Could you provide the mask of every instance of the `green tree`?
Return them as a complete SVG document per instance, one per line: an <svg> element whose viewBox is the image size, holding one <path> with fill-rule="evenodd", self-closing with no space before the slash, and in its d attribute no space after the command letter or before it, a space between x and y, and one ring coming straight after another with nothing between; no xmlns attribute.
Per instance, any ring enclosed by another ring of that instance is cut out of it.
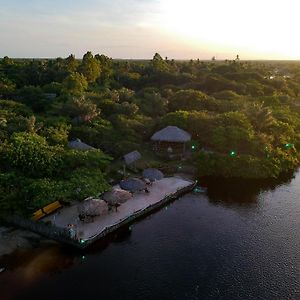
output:
<svg viewBox="0 0 300 300"><path fill-rule="evenodd" d="M49 103L48 103L44 94L41 88L40 87L30 86L26 86L19 90L19 95L21 99L22 103L26 104L27 106L31 108L36 112L40 112L45 111L48 106Z"/></svg>
<svg viewBox="0 0 300 300"><path fill-rule="evenodd" d="M13 82L4 76L0 73L0 95L5 96L12 94L14 91L15 93L16 86Z"/></svg>
<svg viewBox="0 0 300 300"><path fill-rule="evenodd" d="M75 55L72 54L70 55L65 59L66 67L66 68L69 73L73 73L76 72L79 65L78 61L76 60Z"/></svg>
<svg viewBox="0 0 300 300"><path fill-rule="evenodd" d="M14 133L11 138L10 142L4 150L4 154L8 168L15 168L21 171L28 176L37 177L45 176L50 175L57 171L61 163L60 156L62 148L55 146L50 146L44 138L34 133L27 133Z"/></svg>
<svg viewBox="0 0 300 300"><path fill-rule="evenodd" d="M272 112L268 107L264 107L263 104L253 103L255 104L251 104L247 107L245 112L252 124L255 129L260 132L267 131L274 124L275 120L272 114Z"/></svg>
<svg viewBox="0 0 300 300"><path fill-rule="evenodd" d="M83 168L79 168L72 172L70 176L65 183L67 191L67 199L72 201L79 200L79 201L91 196L97 197L102 193L110 189L110 185L106 181L103 174L100 170L95 169Z"/></svg>
<svg viewBox="0 0 300 300"><path fill-rule="evenodd" d="M99 61L95 58L93 56L91 52L89 50L83 57L82 62L79 68L80 72L84 75L88 82L91 83L95 82L98 77L100 76L101 70Z"/></svg>
<svg viewBox="0 0 300 300"><path fill-rule="evenodd" d="M114 72L113 67L113 63L112 59L102 54L102 55L97 54L96 56L95 54L95 59L97 59L99 61L101 70L100 75L97 80L97 82L101 85L105 86L109 86L113 80L113 76Z"/></svg>
<svg viewBox="0 0 300 300"><path fill-rule="evenodd" d="M189 111L194 110L200 110L204 109L205 105L205 101L209 99L208 95L205 94L199 91L193 90L181 90L177 92L169 99L169 109L170 111L183 110Z"/></svg>
<svg viewBox="0 0 300 300"><path fill-rule="evenodd" d="M88 83L84 75L77 72L74 72L67 76L63 83L65 88L66 92L72 95L80 95L87 89L88 85Z"/></svg>
<svg viewBox="0 0 300 300"><path fill-rule="evenodd" d="M75 122L88 122L90 121L99 115L100 115L100 110L98 109L96 104L82 96L80 97L74 97L72 98L64 105L63 110L65 114L73 118Z"/></svg>
<svg viewBox="0 0 300 300"><path fill-rule="evenodd" d="M169 70L168 63L163 59L159 53L155 53L155 54L151 62L151 64L153 71L157 73L161 73L168 72Z"/></svg>
<svg viewBox="0 0 300 300"><path fill-rule="evenodd" d="M167 99L163 98L159 92L155 89L147 88L142 91L137 97L136 103L139 107L142 113L148 116L157 117L157 116L161 116L165 114L167 110Z"/></svg>
<svg viewBox="0 0 300 300"><path fill-rule="evenodd" d="M44 129L42 133L41 133L46 139L50 146L51 145L66 145L68 141L68 136L70 128L70 126L65 125L67 124L63 124L56 127L51 126Z"/></svg>

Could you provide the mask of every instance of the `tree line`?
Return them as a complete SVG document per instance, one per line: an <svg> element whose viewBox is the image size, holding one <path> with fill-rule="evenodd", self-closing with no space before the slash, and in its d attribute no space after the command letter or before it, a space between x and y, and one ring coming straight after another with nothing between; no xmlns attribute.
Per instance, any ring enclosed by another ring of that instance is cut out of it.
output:
<svg viewBox="0 0 300 300"><path fill-rule="evenodd" d="M199 176L213 176L251 178L274 178L299 166L300 127L300 62L259 62L243 61L239 59L222 61L202 61L198 60L178 61L161 57L157 52L150 61L134 61L114 60L106 56L87 52L80 60L71 55L66 58L29 60L4 57L0 62L0 202L2 211L16 211L29 212L56 199L69 201L83 198L109 189L110 178L106 171L112 161L135 149L142 150L152 134L163 126L174 125L186 130L192 134L193 153L190 163L196 166ZM97 149L93 151L84 152L68 149L67 142L77 137Z"/></svg>

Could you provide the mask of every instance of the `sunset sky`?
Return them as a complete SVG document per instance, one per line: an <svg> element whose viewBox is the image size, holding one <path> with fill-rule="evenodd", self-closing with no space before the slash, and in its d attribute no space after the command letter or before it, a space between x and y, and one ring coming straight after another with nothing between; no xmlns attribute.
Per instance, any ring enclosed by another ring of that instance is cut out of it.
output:
<svg viewBox="0 0 300 300"><path fill-rule="evenodd" d="M156 51L169 58L186 59L191 58L210 59L213 55L218 59L233 59L238 53L241 59L300 59L300 53L299 22L298 17L300 6L300 0L287 0L283 1L273 0L188 0L182 1L164 0L29 0L0 0L0 57L7 55L11 57L64 57L71 53L79 57L88 50L97 53L103 53L114 58L151 58Z"/></svg>

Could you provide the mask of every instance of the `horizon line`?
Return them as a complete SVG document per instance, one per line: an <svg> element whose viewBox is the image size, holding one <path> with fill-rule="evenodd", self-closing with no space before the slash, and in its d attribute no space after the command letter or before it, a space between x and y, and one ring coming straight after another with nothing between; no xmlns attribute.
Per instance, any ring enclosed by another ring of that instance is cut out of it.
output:
<svg viewBox="0 0 300 300"><path fill-rule="evenodd" d="M198 60L202 61L226 61L226 60L230 61L234 61L236 59L222 58L216 58L212 60L212 58L202 58L204 59L196 58L169 58L168 56L168 60L183 61ZM0 60L7 56L11 59L36 60L34 59L54 60L58 58L62 58L63 59L69 57L67 56L72 55L72 53L68 54L70 55L63 57L62 56L50 57L17 57L13 56L5 55L2 57L0 57ZM237 61L285 61L296 62L300 62L300 59L276 59L260 58L254 59L256 58L252 58L250 59L240 59ZM96 53L95 55L97 54L104 55L114 60L140 60L151 61L153 57L149 58L129 58L111 57L103 53ZM75 54L75 58L79 60L83 58L78 58Z"/></svg>

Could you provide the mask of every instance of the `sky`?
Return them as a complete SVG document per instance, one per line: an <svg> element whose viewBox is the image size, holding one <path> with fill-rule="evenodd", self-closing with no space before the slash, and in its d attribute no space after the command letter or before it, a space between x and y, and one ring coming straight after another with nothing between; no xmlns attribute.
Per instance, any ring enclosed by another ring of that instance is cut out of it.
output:
<svg viewBox="0 0 300 300"><path fill-rule="evenodd" d="M79 58L87 51L104 54L114 58L139 59L150 59L157 51L164 57L179 59L210 59L214 56L218 59L234 59L237 54L243 59L300 59L300 40L298 32L300 25L298 19L300 8L300 0L153 0L6 0L0 0L0 56L19 57L65 57L72 53Z"/></svg>

